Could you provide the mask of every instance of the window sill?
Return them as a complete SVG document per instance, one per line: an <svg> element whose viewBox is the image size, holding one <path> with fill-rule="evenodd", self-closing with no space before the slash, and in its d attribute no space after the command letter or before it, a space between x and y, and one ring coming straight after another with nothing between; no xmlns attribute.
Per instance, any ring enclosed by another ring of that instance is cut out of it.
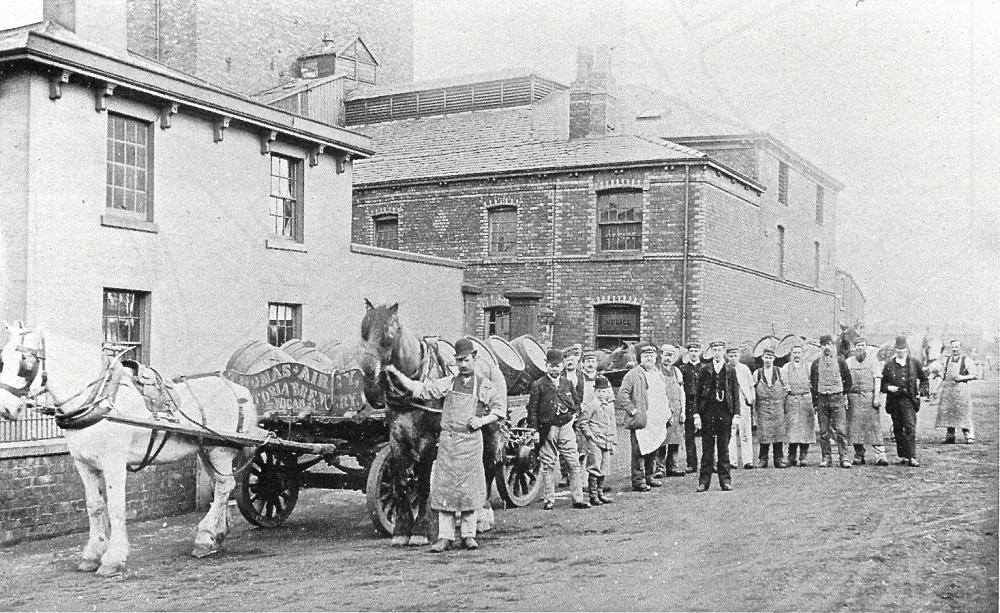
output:
<svg viewBox="0 0 1000 613"><path fill-rule="evenodd" d="M159 228L156 223L138 218L112 213L105 213L100 216L100 222L102 226L123 229L152 233L159 233Z"/></svg>
<svg viewBox="0 0 1000 613"><path fill-rule="evenodd" d="M308 250L304 243L301 243L281 238L273 237L267 239L265 245L267 249L307 253Z"/></svg>
<svg viewBox="0 0 1000 613"><path fill-rule="evenodd" d="M617 251L613 252L595 252L590 257L590 261L638 261L643 259L643 255L641 251Z"/></svg>

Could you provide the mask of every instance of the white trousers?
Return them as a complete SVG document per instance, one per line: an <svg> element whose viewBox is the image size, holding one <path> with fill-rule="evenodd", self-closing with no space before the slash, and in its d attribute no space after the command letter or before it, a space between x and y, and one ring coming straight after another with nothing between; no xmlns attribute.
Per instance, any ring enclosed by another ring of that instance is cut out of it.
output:
<svg viewBox="0 0 1000 613"><path fill-rule="evenodd" d="M741 415L733 418L729 447L730 465L741 468L747 464L755 464L755 456L753 451L752 436L752 428L750 424L751 416L749 407L744 406Z"/></svg>
<svg viewBox="0 0 1000 613"><path fill-rule="evenodd" d="M457 512L447 511L437 511L439 524L438 533L438 539L456 540L455 529L456 520L460 525L460 534L461 538L475 537L476 533L476 511L461 511Z"/></svg>

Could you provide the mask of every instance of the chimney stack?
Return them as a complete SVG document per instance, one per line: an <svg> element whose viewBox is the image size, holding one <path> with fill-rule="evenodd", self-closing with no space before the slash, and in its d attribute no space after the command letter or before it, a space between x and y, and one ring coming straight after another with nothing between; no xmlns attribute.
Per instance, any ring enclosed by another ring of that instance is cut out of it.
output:
<svg viewBox="0 0 1000 613"><path fill-rule="evenodd" d="M611 92L613 85L610 63L610 49L606 46L597 46L596 53L589 47L579 47L577 51L577 70L576 79L570 86L570 114L569 133L571 140L591 136L606 136L613 133L615 122L615 99Z"/></svg>
<svg viewBox="0 0 1000 613"><path fill-rule="evenodd" d="M127 0L43 0L43 20L50 20L73 32L82 39L123 55L127 53Z"/></svg>

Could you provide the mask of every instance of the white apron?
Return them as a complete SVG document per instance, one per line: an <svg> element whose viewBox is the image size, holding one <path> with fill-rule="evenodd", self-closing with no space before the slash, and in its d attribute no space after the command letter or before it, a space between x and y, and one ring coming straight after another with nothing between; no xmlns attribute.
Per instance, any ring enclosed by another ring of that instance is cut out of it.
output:
<svg viewBox="0 0 1000 613"><path fill-rule="evenodd" d="M939 389L939 404L935 427L940 428L953 428L972 429L972 408L970 388L968 382L955 382L954 377L960 374L961 360L956 360L949 357L946 361L942 374L942 382ZM966 358L967 363L972 360Z"/></svg>
<svg viewBox="0 0 1000 613"><path fill-rule="evenodd" d="M658 370L644 371L645 378L647 385L647 423L646 427L635 431L636 437L641 455L648 455L664 444L666 437L666 423L670 417L670 409L668 405L665 380Z"/></svg>
<svg viewBox="0 0 1000 613"><path fill-rule="evenodd" d="M437 457L432 468L430 500L430 508L439 511L474 511L484 506L487 498L483 457L483 435L481 430L469 431L468 422L473 416L477 416L479 379L474 377L472 394L458 392L453 389L446 394L441 419L441 432L439 437Z"/></svg>

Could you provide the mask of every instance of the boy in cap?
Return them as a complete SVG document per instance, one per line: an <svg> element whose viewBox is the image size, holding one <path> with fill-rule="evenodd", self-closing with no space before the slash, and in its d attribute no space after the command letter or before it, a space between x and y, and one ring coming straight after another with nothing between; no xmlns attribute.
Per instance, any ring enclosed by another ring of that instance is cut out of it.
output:
<svg viewBox="0 0 1000 613"><path fill-rule="evenodd" d="M540 454L543 510L554 509L555 486L553 473L560 457L568 464L570 493L574 508L591 508L590 504L584 500L582 490L580 461L574 424L579 408L574 389L568 380L562 376L563 364L563 351L556 349L549 349L546 354L546 373L532 384L527 407L528 425L537 431L540 448Z"/></svg>
<svg viewBox="0 0 1000 613"><path fill-rule="evenodd" d="M455 358L458 374L430 380L414 381L390 364L385 367L400 385L416 397L426 399L444 399L437 455L434 465L429 504L438 513L439 525L438 539L431 547L432 552L439 553L451 548L455 538L455 521L459 521L462 546L467 549L477 549L476 535L476 510L481 508L488 502L483 463L483 436L480 430L484 426L505 417L504 407L491 381L475 374L476 349L468 338L461 338L455 344Z"/></svg>
<svg viewBox="0 0 1000 613"><path fill-rule="evenodd" d="M702 455L697 492L706 492L710 486L714 462L721 489L727 491L732 490L729 453L728 449L733 419L741 414L739 399L739 386L735 370L726 367L724 354L725 342L715 341L710 344L712 355L712 361L703 367L699 373L697 409L695 415L695 428L701 430L702 448ZM719 456L716 463L715 452Z"/></svg>
<svg viewBox="0 0 1000 613"><path fill-rule="evenodd" d="M658 350L652 343L643 343L638 346L639 364L624 375L616 401L617 406L627 414L626 424L631 432L631 483L634 491L645 492L654 487L662 486L661 482L653 478L655 467L655 452L665 441L668 422L671 416L665 378L657 364Z"/></svg>
<svg viewBox="0 0 1000 613"><path fill-rule="evenodd" d="M920 403L920 396L928 396L928 377L919 361L910 356L905 336L896 336L893 357L884 364L882 375L881 391L886 394L886 411L891 416L900 464L916 467L920 465L916 458L915 439L916 419Z"/></svg>
<svg viewBox="0 0 1000 613"><path fill-rule="evenodd" d="M698 453L696 445L697 433L694 423L693 416L696 410L698 399L698 378L701 367L700 359L701 345L696 342L689 342L686 346L686 351L683 362L679 367L683 377L685 398L686 416L684 424L684 437L686 453L687 467L686 472L690 473L698 471Z"/></svg>
<svg viewBox="0 0 1000 613"><path fill-rule="evenodd" d="M582 408L579 426L587 442L587 465L589 501L595 506L612 502L612 499L605 495L603 487L604 480L610 470L611 457L617 442L617 427L615 415L614 397L608 378L598 374L594 382L594 388L585 401Z"/></svg>
<svg viewBox="0 0 1000 613"><path fill-rule="evenodd" d="M839 357L835 352L832 335L821 335L820 340L822 355L815 360L810 369L810 384L814 403L818 417L822 458L819 466L824 468L832 465L832 454L831 443L835 438L838 446L840 467L851 468L852 464L848 457L848 446L846 434L846 404L845 393L851 389L852 383L851 373L844 359Z"/></svg>

